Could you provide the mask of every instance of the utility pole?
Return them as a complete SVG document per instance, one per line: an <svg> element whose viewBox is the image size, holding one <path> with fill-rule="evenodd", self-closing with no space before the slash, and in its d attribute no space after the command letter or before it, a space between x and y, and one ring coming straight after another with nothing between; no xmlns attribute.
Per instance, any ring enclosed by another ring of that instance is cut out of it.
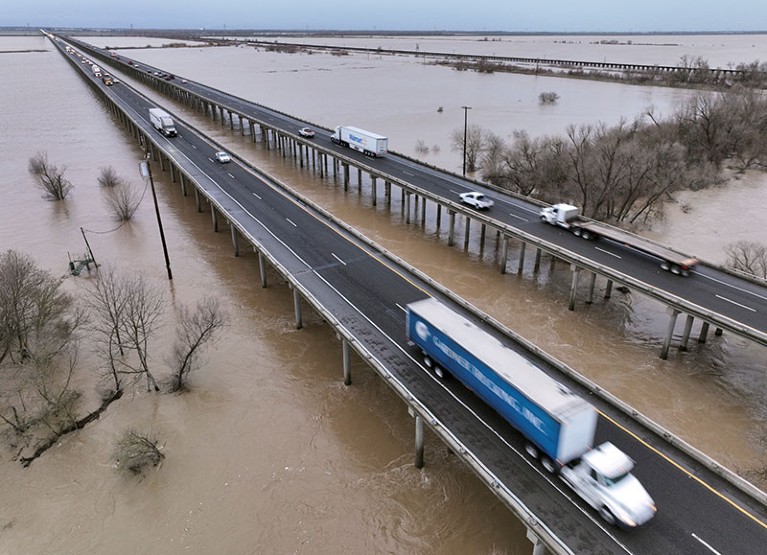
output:
<svg viewBox="0 0 767 555"><path fill-rule="evenodd" d="M139 163L140 172L144 180L148 179L150 184L159 230L162 245L165 259L168 277L169 281L173 279L168 252L162 223L159 208L156 197L155 187L153 181L151 169L149 162L150 153L147 151L146 156L146 160Z"/></svg>
<svg viewBox="0 0 767 555"><path fill-rule="evenodd" d="M463 176L466 177L466 158L467 136L467 118L468 110L472 108L469 106L462 106L461 108L463 109L465 114L464 121L464 126L463 149Z"/></svg>

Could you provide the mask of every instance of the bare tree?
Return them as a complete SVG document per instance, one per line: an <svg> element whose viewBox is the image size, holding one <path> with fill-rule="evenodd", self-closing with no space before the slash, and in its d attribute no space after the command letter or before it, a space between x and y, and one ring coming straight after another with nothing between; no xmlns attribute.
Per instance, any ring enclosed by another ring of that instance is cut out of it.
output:
<svg viewBox="0 0 767 555"><path fill-rule="evenodd" d="M98 181L100 186L106 188L111 188L120 186L125 184L125 180L117 174L113 167L110 166L106 167L100 168L100 174Z"/></svg>
<svg viewBox="0 0 767 555"><path fill-rule="evenodd" d="M122 389L121 376L130 376L136 379L145 378L147 382L147 390L160 391L159 386L150 368L149 359L149 341L153 334L160 328L164 302L162 290L152 286L140 275L119 274L113 267L107 266L100 270L100 276L94 283L88 295L88 304L92 312L96 317L92 327L97 350L103 355L110 376L117 391Z"/></svg>
<svg viewBox="0 0 767 555"><path fill-rule="evenodd" d="M128 358L121 358L121 372L145 378L147 382L147 390L160 391L159 385L150 369L149 360L149 339L160 327L160 319L164 306L164 296L161 290L150 285L142 275L134 275L127 278L123 288L125 296L121 311L121 316L118 328L122 344L136 355L139 364L133 365Z"/></svg>
<svg viewBox="0 0 767 555"><path fill-rule="evenodd" d="M47 152L41 151L28 160L28 171L33 177L37 186L42 189L52 198L56 200L64 200L73 186L64 176L66 166L59 167L48 161Z"/></svg>
<svg viewBox="0 0 767 555"><path fill-rule="evenodd" d="M488 131L478 125L468 125L466 135L466 139L464 143L464 129L458 129L454 130L451 135L451 144L453 151L464 153L464 145L465 143L466 166L467 171L472 172L477 171L478 162L481 155L488 145L489 135Z"/></svg>
<svg viewBox="0 0 767 555"><path fill-rule="evenodd" d="M211 297L200 300L194 311L181 306L179 324L171 362L173 373L171 391L181 390L189 373L197 368L200 363L200 357L206 345L215 339L215 332L227 325L228 316L222 309L216 299Z"/></svg>
<svg viewBox="0 0 767 555"><path fill-rule="evenodd" d="M560 99L560 95L554 91L544 92L540 93L539 98L539 104L554 104Z"/></svg>
<svg viewBox="0 0 767 555"><path fill-rule="evenodd" d="M727 258L726 266L750 274L763 279L767 279L767 246L755 242L745 241L740 241L729 244L724 248Z"/></svg>
<svg viewBox="0 0 767 555"><path fill-rule="evenodd" d="M86 303L93 317L89 326L95 349L103 358L116 391L122 390L121 375L118 369L119 359L125 355L126 351L121 340L120 331L123 319L124 308L129 294L128 283L119 275L114 267L110 265L105 265L100 267L97 275L86 295Z"/></svg>
<svg viewBox="0 0 767 555"><path fill-rule="evenodd" d="M38 267L33 260L24 254L10 250L0 255L0 364L7 358L14 362L20 363L43 352L56 353L56 347L62 349L71 338L82 318L81 312L76 310L72 298L61 290L61 280L55 278L48 272Z"/></svg>
<svg viewBox="0 0 767 555"><path fill-rule="evenodd" d="M115 186L110 190L106 198L106 203L118 221L122 222L129 221L138 209L143 199L143 192L135 188L127 182L122 184Z"/></svg>

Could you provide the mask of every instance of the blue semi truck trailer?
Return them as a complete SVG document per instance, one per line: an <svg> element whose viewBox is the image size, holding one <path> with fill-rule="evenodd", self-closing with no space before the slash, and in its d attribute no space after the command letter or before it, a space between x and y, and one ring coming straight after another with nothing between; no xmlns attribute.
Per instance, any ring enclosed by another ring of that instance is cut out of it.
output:
<svg viewBox="0 0 767 555"><path fill-rule="evenodd" d="M528 359L503 344L496 338L436 299L429 298L407 305L407 338L422 350L424 365L441 377L453 376L470 389L522 433L526 440L526 451L540 461L549 472L558 473L567 484L599 512L606 521L626 527L637 526L649 520L655 513L654 502L631 472L633 461L610 442L593 449L598 414L593 406L545 373Z"/></svg>

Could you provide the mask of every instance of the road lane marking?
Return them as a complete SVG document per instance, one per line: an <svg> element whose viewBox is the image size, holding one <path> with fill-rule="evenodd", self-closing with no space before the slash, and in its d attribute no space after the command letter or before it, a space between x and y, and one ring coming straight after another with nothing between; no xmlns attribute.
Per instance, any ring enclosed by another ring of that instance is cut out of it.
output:
<svg viewBox="0 0 767 555"><path fill-rule="evenodd" d="M285 220L295 227L298 227L297 224L288 218L286 216Z"/></svg>
<svg viewBox="0 0 767 555"><path fill-rule="evenodd" d="M698 276L715 282L730 288L741 292L758 298L763 300L767 300L767 297L760 295L757 293L747 290L743 288L734 286L716 278L699 273L697 273Z"/></svg>
<svg viewBox="0 0 767 555"><path fill-rule="evenodd" d="M345 266L347 265L345 262L334 253L331 252L331 255L335 258L342 264Z"/></svg>
<svg viewBox="0 0 767 555"><path fill-rule="evenodd" d="M510 213L509 214L510 216L514 218L516 218L524 222L529 222L530 220L526 218Z"/></svg>
<svg viewBox="0 0 767 555"><path fill-rule="evenodd" d="M595 247L595 249L604 253L612 256L618 259L622 259L622 257L616 254L606 250L599 247Z"/></svg>
<svg viewBox="0 0 767 555"><path fill-rule="evenodd" d="M407 171L403 170L403 173L412 177L415 177L415 174Z"/></svg>
<svg viewBox="0 0 767 555"><path fill-rule="evenodd" d="M608 421L632 437L638 442L665 460L688 477L695 481L727 503L762 527L767 529L767 524L730 499L695 475L686 470L682 466L635 434L598 409L597 410L599 414Z"/></svg>
<svg viewBox="0 0 767 555"><path fill-rule="evenodd" d="M235 179L236 179L234 175L228 172L227 173L227 174L230 178Z"/></svg>
<svg viewBox="0 0 767 555"><path fill-rule="evenodd" d="M739 307L749 310L755 313L756 313L756 309L747 306L727 298L717 294L716 293L715 297L728 302Z"/></svg>
<svg viewBox="0 0 767 555"><path fill-rule="evenodd" d="M260 200L262 200L262 197L257 194L258 193L252 192L253 196L254 196Z"/></svg>
<svg viewBox="0 0 767 555"><path fill-rule="evenodd" d="M717 555L722 555L721 553L712 547L698 536L694 533L692 533L691 536L703 545L713 553Z"/></svg>

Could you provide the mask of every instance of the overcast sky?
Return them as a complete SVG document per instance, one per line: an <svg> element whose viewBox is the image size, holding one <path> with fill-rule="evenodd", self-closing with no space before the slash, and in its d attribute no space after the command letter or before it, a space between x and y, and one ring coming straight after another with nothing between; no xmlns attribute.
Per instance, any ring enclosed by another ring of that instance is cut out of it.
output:
<svg viewBox="0 0 767 555"><path fill-rule="evenodd" d="M434 0L87 0L3 0L0 26L61 27L252 29L417 30L443 30L536 32L767 31L767 3L763 0Z"/></svg>

